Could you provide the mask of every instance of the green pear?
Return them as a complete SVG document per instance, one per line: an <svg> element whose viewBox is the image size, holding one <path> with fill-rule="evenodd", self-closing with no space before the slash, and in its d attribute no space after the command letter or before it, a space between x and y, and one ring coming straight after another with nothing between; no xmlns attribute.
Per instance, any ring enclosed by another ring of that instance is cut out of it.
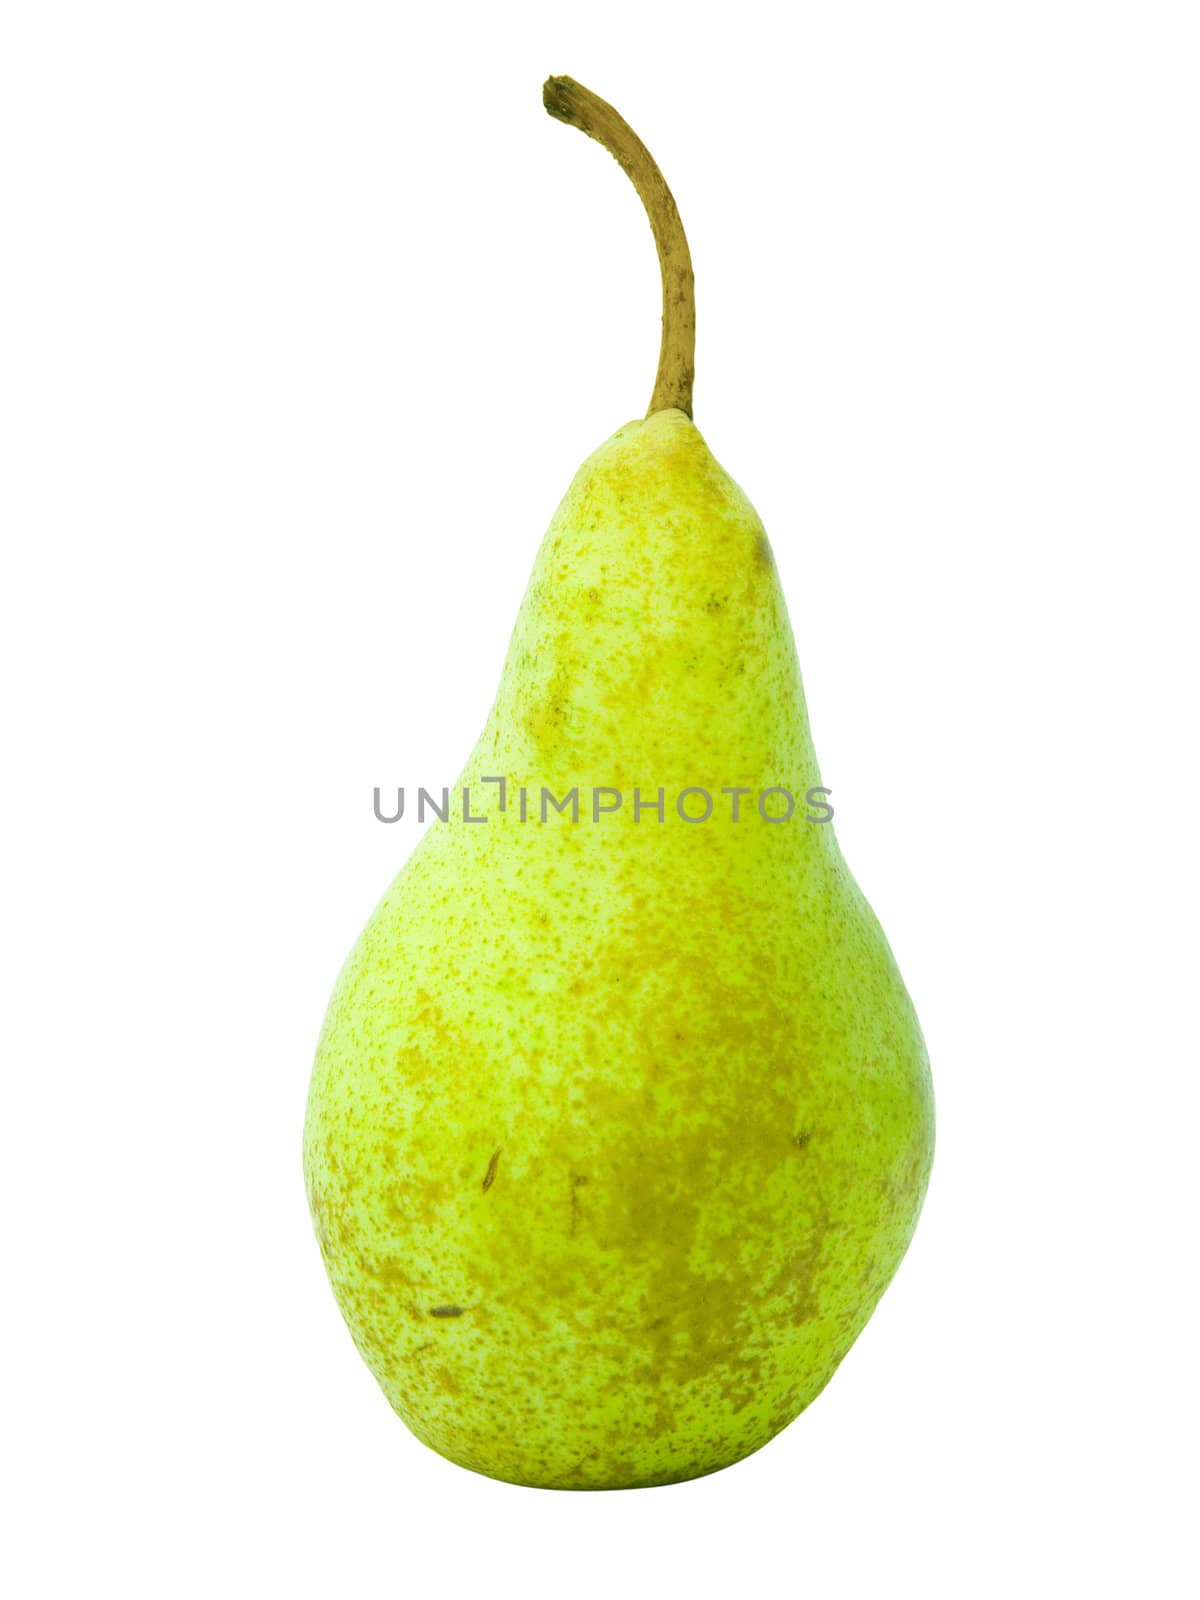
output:
<svg viewBox="0 0 1200 1600"><path fill-rule="evenodd" d="M561 1488L615 1488L670 1483L718 1470L763 1446L819 1394L862 1329L907 1248L922 1204L933 1152L933 1097L921 1030L885 937L839 853L817 765L785 601L762 522L691 421L692 283L686 241L659 169L613 109L567 78L549 80L546 105L614 151L646 201L664 270L664 341L650 414L619 429L579 469L541 544L490 717L452 795L446 822L434 821L376 909L340 975L320 1037L307 1110L303 1157L311 1212L333 1290L359 1350L393 1406L417 1436L453 1462L512 1483Z"/></svg>

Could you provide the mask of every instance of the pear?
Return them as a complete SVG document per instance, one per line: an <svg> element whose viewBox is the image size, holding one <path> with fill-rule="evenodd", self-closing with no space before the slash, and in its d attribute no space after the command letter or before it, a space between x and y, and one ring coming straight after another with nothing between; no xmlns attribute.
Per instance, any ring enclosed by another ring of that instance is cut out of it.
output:
<svg viewBox="0 0 1200 1600"><path fill-rule="evenodd" d="M600 140L627 170L647 206L663 266L663 347L649 415L616 431L579 469L541 544L489 720L440 821L434 821L370 918L337 983L317 1048L303 1141L309 1208L335 1296L359 1350L394 1408L418 1437L454 1463L514 1483L565 1489L660 1485L709 1473L756 1451L814 1400L862 1329L911 1241L934 1150L932 1089L920 1027L884 935L839 853L813 746L787 611L766 533L749 500L713 457L691 418L694 305L690 259L674 202L646 149L613 109L569 79L553 78L543 92L549 111Z"/></svg>

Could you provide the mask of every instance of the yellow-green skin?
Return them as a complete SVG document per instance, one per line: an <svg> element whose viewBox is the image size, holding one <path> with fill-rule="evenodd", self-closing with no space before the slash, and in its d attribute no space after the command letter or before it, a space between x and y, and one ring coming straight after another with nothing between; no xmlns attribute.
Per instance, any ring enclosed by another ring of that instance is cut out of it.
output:
<svg viewBox="0 0 1200 1600"><path fill-rule="evenodd" d="M804 794L820 782L787 613L759 517L681 411L624 426L580 470L548 529L519 615L495 706L452 800L451 821L431 826L377 908L342 971L319 1039L303 1152L311 1211L334 1293L360 1351L394 1407L419 1438L460 1465L519 1484L608 1489L673 1482L712 1472L760 1448L819 1393L862 1328L901 1259L917 1221L933 1151L933 1095L919 1026L883 933L841 858L831 825L805 821ZM715 795L708 823L680 821L674 797L692 785ZM791 822L764 822L756 798L774 785L798 797ZM540 788L581 791L581 821L540 808ZM623 809L592 821L591 788L624 790ZM651 802L665 788L665 818L632 815L635 784ZM721 787L746 786L737 824ZM462 821L462 785L488 822ZM487 776L508 781L504 815ZM528 789L528 822L518 821L519 786Z"/></svg>

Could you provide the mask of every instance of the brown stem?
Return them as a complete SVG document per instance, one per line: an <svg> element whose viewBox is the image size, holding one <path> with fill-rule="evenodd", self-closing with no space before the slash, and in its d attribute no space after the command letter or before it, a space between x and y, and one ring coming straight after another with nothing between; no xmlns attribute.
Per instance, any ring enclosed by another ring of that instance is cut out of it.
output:
<svg viewBox="0 0 1200 1600"><path fill-rule="evenodd" d="M695 323L694 280L689 249L675 202L659 168L640 139L613 107L568 77L550 77L543 87L543 105L552 116L582 130L608 150L631 179L647 211L659 256L663 294L662 333L656 382L647 414L675 407L691 417L694 374Z"/></svg>

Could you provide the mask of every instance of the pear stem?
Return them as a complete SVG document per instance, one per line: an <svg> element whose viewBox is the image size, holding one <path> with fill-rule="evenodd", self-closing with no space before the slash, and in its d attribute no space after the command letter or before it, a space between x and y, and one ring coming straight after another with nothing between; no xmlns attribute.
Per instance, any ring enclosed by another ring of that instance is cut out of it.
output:
<svg viewBox="0 0 1200 1600"><path fill-rule="evenodd" d="M675 407L691 417L694 374L695 326L694 279L689 249L676 204L658 166L638 136L613 107L568 77L549 77L543 87L543 104L550 115L581 130L606 148L630 178L645 207L655 239L661 271L663 304L660 352L655 384L647 415Z"/></svg>

